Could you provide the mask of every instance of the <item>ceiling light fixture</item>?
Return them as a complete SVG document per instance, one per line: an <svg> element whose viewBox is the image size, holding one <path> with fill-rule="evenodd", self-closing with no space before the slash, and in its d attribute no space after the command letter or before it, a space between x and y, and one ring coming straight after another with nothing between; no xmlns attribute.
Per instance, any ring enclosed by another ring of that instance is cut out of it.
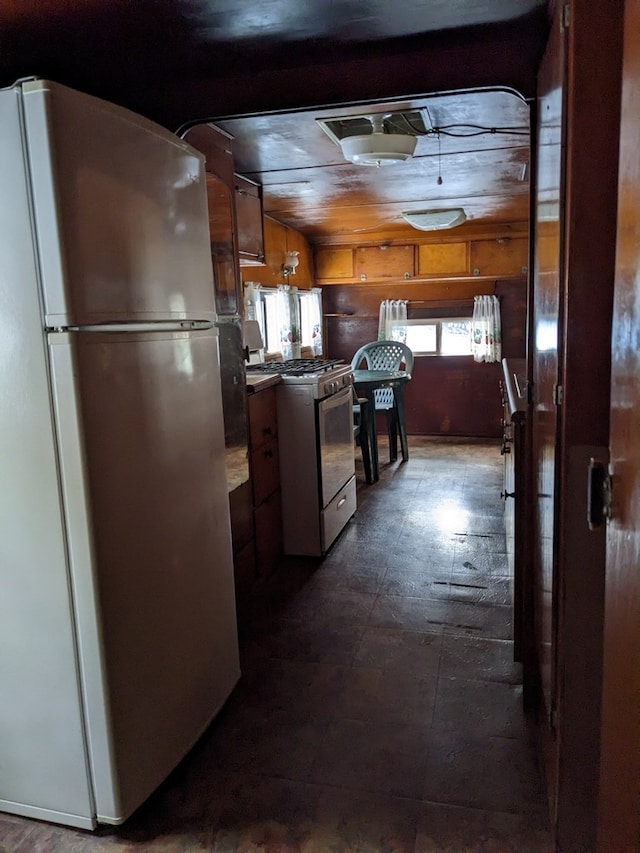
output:
<svg viewBox="0 0 640 853"><path fill-rule="evenodd" d="M357 165L371 165L379 167L385 165L391 165L405 161L413 155L417 141L416 137L408 134L390 133L385 133L383 123L384 115L378 114L369 116L372 127L372 132L366 135L348 136L339 140L344 158Z"/></svg>
<svg viewBox="0 0 640 853"><path fill-rule="evenodd" d="M415 211L403 211L402 216L411 226L419 230L428 231L446 229L455 227L463 223L466 219L465 211L461 208L456 208L452 209L446 209Z"/></svg>

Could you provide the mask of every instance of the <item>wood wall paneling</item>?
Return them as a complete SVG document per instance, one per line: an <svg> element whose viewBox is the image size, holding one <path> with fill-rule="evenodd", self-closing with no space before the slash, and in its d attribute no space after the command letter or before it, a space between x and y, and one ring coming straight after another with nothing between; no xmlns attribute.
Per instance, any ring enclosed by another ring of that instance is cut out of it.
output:
<svg viewBox="0 0 640 853"><path fill-rule="evenodd" d="M304 235L292 228L287 227L285 236L286 246L286 251L299 251L298 259L299 263L294 276L289 278L289 284L294 285L300 289L310 289L313 285L315 279L313 267L313 258L311 249Z"/></svg>
<svg viewBox="0 0 640 853"><path fill-rule="evenodd" d="M311 249L305 237L299 232L279 222L271 217L264 216L264 264L241 267L242 280L255 282L267 287L275 287L281 284L288 283L302 289L310 289L314 284L313 261ZM299 251L299 263L294 276L290 276L288 280L283 274L283 267L286 257L286 253L289 249Z"/></svg>
<svg viewBox="0 0 640 853"><path fill-rule="evenodd" d="M521 277L515 280L503 279L488 283L472 280L457 282L409 282L382 284L334 285L323 290L326 351L327 356L350 362L356 350L362 345L377 338L379 305L384 298L407 299L409 316L414 310L427 315L430 308L454 316L458 311L470 317L474 294L493 292L500 297L503 335L503 353L505 357L520 358L525 357L526 279ZM500 369L498 364L477 364L469 357L419 357L415 360L413 378L405 390L408 434L499 437L501 433L501 400L499 391ZM381 423L381 434L387 433Z"/></svg>

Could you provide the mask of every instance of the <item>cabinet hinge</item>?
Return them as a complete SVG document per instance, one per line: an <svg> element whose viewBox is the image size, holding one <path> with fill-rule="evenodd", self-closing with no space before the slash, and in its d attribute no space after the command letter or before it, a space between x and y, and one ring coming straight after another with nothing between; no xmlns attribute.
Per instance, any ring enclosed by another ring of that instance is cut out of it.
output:
<svg viewBox="0 0 640 853"><path fill-rule="evenodd" d="M553 387L553 401L556 406L561 406L563 403L563 386L560 384L555 384Z"/></svg>
<svg viewBox="0 0 640 853"><path fill-rule="evenodd" d="M561 31L568 29L570 25L570 4L567 3L563 5L562 11L560 19L560 27Z"/></svg>

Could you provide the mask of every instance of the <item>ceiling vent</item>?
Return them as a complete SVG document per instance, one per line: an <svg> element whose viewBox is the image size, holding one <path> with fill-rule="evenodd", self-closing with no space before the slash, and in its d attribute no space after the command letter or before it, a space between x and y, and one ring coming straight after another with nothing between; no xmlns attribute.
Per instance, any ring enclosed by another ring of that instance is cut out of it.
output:
<svg viewBox="0 0 640 853"><path fill-rule="evenodd" d="M321 127L341 149L345 159L355 164L380 166L396 164L405 161L413 155L417 142L417 135L425 135L427 131L419 111L410 111L403 113L381 113L363 116L342 117L318 120Z"/></svg>

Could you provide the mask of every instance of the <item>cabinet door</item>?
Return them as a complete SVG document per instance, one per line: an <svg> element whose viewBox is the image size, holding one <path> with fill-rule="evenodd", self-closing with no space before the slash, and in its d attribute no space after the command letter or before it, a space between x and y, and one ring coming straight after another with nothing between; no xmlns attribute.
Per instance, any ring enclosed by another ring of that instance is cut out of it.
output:
<svg viewBox="0 0 640 853"><path fill-rule="evenodd" d="M238 253L241 264L263 264L265 255L262 210L262 187L240 176L235 175L235 199L236 209Z"/></svg>
<svg viewBox="0 0 640 853"><path fill-rule="evenodd" d="M275 491L279 488L280 480L278 446L277 438L273 438L251 453L251 462L253 497L254 506L257 506L265 500Z"/></svg>
<svg viewBox="0 0 640 853"><path fill-rule="evenodd" d="M230 190L223 181L213 174L207 173L207 182L210 236L217 312L223 315L237 314L239 310L239 271L237 267L233 235L234 233L233 198Z"/></svg>
<svg viewBox="0 0 640 853"><path fill-rule="evenodd" d="M352 248L333 248L317 247L315 256L316 274L318 279L349 280L354 278L354 260Z"/></svg>
<svg viewBox="0 0 640 853"><path fill-rule="evenodd" d="M217 314L222 315L238 315L241 303L240 270L237 256L236 231L235 187L231 138L219 129L209 124L193 126L184 136L185 141L205 155L206 162L209 220Z"/></svg>
<svg viewBox="0 0 640 853"><path fill-rule="evenodd" d="M413 245L388 246L384 244L379 246L358 247L355 251L355 271L356 277L362 280L371 280L393 278L403 280L413 277L415 269Z"/></svg>
<svg viewBox="0 0 640 853"><path fill-rule="evenodd" d="M256 536L256 559L258 576L265 576L275 568L282 551L282 516L280 491L278 490L257 508L254 513Z"/></svg>
<svg viewBox="0 0 640 853"><path fill-rule="evenodd" d="M249 406L250 438L250 444L252 452L277 435L276 395L275 388L268 388L255 394L251 394L248 398Z"/></svg>

